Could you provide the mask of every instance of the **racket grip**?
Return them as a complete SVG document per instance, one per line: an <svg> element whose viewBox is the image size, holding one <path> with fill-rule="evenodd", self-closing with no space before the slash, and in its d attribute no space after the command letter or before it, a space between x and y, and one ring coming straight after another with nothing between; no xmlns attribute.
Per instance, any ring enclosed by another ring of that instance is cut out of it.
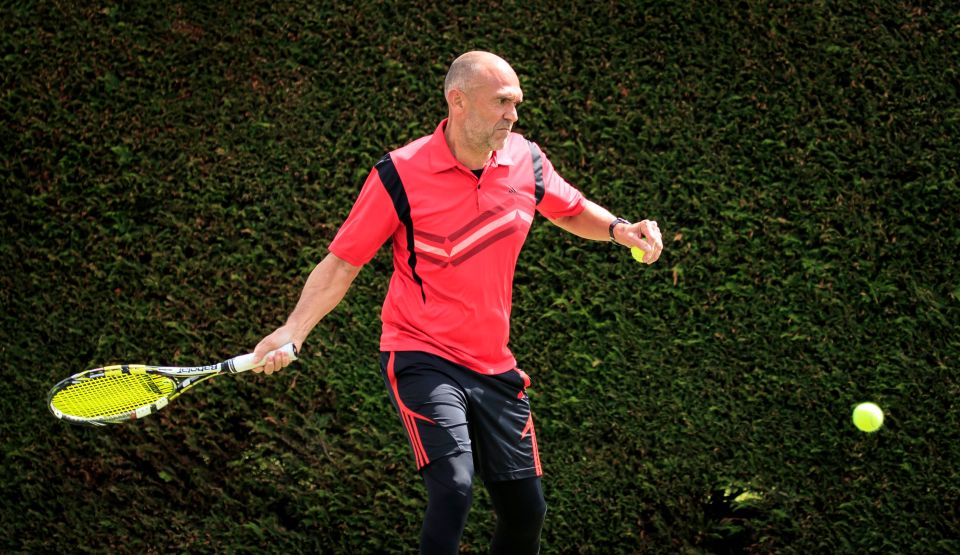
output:
<svg viewBox="0 0 960 555"><path fill-rule="evenodd" d="M251 353L233 358L226 362L227 368L224 370L229 373L235 373L244 372L263 365L264 360L272 354L283 352L289 356L292 362L298 359L296 346L291 342L268 354L259 361L255 359L255 353Z"/></svg>

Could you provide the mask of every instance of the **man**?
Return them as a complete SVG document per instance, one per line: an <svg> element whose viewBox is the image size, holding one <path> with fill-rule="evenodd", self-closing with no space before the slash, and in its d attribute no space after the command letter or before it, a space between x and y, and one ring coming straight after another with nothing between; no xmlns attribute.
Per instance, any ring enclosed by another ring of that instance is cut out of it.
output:
<svg viewBox="0 0 960 555"><path fill-rule="evenodd" d="M351 212L330 245L330 253L314 268L288 321L255 347L258 358L292 340L299 349L314 326L339 303L362 267L388 238L393 238L394 270L382 311L381 368L388 393L400 416L429 497L420 537L422 553L456 553L469 509L474 471L480 472L498 514L491 553L537 553L546 508L540 482L542 473L529 401L524 391L530 382L507 347L514 267L536 210L560 227L581 237L643 248L647 262L657 261L663 245L656 221L631 224L590 201L561 178L537 146L511 131L523 96L517 75L506 61L488 52L468 52L454 61L444 82L449 114L435 132L388 154L371 171ZM260 370L269 374L290 363L287 355L270 356Z"/></svg>

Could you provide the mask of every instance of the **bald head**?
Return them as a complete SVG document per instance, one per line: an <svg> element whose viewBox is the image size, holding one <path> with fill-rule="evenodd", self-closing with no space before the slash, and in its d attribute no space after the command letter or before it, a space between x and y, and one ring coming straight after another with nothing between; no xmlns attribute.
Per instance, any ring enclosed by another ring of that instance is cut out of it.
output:
<svg viewBox="0 0 960 555"><path fill-rule="evenodd" d="M499 73L511 76L518 81L515 73L510 65L506 61L492 53L483 51L472 51L461 55L452 63L445 78L444 95L448 96L452 88L467 92L474 87L477 82L492 73Z"/></svg>
<svg viewBox="0 0 960 555"><path fill-rule="evenodd" d="M492 151L503 149L518 118L517 108L523 100L523 93L517 75L506 61L490 52L472 51L460 56L452 63L445 80L445 95L449 112L444 132L448 145L456 158L471 170L480 169L492 155Z"/></svg>

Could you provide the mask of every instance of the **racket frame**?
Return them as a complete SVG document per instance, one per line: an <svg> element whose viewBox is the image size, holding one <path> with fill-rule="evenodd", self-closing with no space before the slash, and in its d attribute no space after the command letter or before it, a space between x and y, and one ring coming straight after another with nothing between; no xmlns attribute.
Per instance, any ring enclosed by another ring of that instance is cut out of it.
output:
<svg viewBox="0 0 960 555"><path fill-rule="evenodd" d="M253 353L238 356L216 364L192 367L157 366L134 364L112 365L80 372L60 381L47 393L47 407L56 418L70 423L93 426L121 423L142 418L161 410L182 393L196 385L212 377L225 374L235 374L248 371L263 365L266 358L275 353L285 352L293 362L299 357L294 343L289 343L257 361ZM53 401L56 394L70 386L92 380L119 374L148 374L159 375L172 379L175 385L172 391L154 401L127 412L111 416L83 417L65 413L54 406Z"/></svg>

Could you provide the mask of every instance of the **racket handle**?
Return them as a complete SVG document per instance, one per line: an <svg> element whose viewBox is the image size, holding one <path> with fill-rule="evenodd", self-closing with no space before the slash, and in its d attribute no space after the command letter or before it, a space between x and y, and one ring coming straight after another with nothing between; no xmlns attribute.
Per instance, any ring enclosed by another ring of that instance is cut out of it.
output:
<svg viewBox="0 0 960 555"><path fill-rule="evenodd" d="M229 373L235 373L244 372L263 365L264 360L272 354L283 352L287 354L293 362L298 359L295 345L291 342L268 354L259 361L255 359L255 353L251 353L235 357L224 364L228 367L222 371Z"/></svg>

